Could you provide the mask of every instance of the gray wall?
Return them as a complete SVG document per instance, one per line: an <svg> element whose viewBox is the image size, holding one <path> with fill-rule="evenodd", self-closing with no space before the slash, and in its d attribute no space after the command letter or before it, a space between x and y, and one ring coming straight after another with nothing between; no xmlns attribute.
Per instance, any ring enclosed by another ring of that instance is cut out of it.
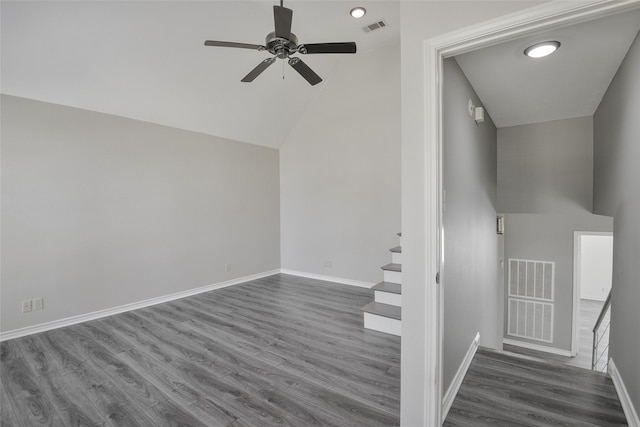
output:
<svg viewBox="0 0 640 427"><path fill-rule="evenodd" d="M567 351L571 350L573 292L574 245L574 231L613 231L613 220L609 217L593 215L585 213L581 215L510 214L505 216L505 288L508 289L508 259L513 258L555 262L555 304L553 338L553 342L549 344L535 340L509 336L506 330L508 310L504 312L505 338L528 342L543 346L547 346ZM505 291L505 308L509 297Z"/></svg>
<svg viewBox="0 0 640 427"><path fill-rule="evenodd" d="M594 207L596 213L613 216L615 224L614 235L614 252L610 349L610 355L618 368L637 411L640 411L640 370L637 365L640 360L640 266L640 169L638 165L640 158L640 78L640 40L637 36L594 116L595 161L594 170Z"/></svg>
<svg viewBox="0 0 640 427"><path fill-rule="evenodd" d="M583 213L592 209L593 147L593 124L592 117L577 118L503 128L498 129L498 211L508 213Z"/></svg>
<svg viewBox="0 0 640 427"><path fill-rule="evenodd" d="M482 105L454 59L446 59L444 63L444 84L443 89L444 111L444 145L443 168L446 199L443 221L444 229L444 268L443 272L444 312L443 359L443 390L447 390L455 374L476 334L480 331L481 345L495 348L498 344L499 299L499 282L496 266L498 262L498 238L496 232L496 129L490 117L485 114L485 122L478 126L469 115L467 108L468 99L472 99L475 105Z"/></svg>
<svg viewBox="0 0 640 427"><path fill-rule="evenodd" d="M358 54L342 62L292 131L280 150L281 186L282 268L291 270L370 283L376 283L382 280L381 266L391 261L390 248L398 244L397 234L400 230L400 60L397 43L384 48Z"/></svg>
<svg viewBox="0 0 640 427"><path fill-rule="evenodd" d="M573 259L574 231L612 231L611 219L592 215L593 195L593 117L581 117L498 129L498 211L505 214L504 283L508 283L508 258L526 259L556 262L554 339L552 343L508 336L506 327L508 312L506 308L503 314L505 321L504 337L569 351L571 347L573 292ZM505 291L505 308L509 297Z"/></svg>
<svg viewBox="0 0 640 427"><path fill-rule="evenodd" d="M3 332L170 294L279 268L279 163L277 150L237 142L118 117L2 95L2 220L2 252L1 323ZM21 299L44 297L45 310L23 314L19 311ZM226 263L231 264L231 272L224 271Z"/></svg>

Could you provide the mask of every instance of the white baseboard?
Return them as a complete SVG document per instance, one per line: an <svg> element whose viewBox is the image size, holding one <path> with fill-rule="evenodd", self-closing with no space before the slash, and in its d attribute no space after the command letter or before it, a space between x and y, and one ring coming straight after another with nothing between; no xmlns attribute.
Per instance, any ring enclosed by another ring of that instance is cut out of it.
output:
<svg viewBox="0 0 640 427"><path fill-rule="evenodd" d="M269 276L280 273L279 269L246 276L193 289L159 297L152 298L111 308L52 321L32 326L21 328L0 333L0 342L29 335L93 320L121 313L171 301L213 290L222 288Z"/></svg>
<svg viewBox="0 0 640 427"><path fill-rule="evenodd" d="M527 342L504 338L503 340L503 344L506 344L525 348L538 351L554 354L567 357L572 357L571 351L567 350L557 349L559 348L545 346Z"/></svg>
<svg viewBox="0 0 640 427"><path fill-rule="evenodd" d="M279 271L283 274L287 274L319 280L343 284L360 287L369 288L369 289L375 285L375 283L359 281L355 280L323 275L292 270L286 269L282 269Z"/></svg>
<svg viewBox="0 0 640 427"><path fill-rule="evenodd" d="M477 350L480 337L480 333L478 332L471 344L450 385L443 398L441 414L442 414L442 423L445 420L458 392L475 354Z"/></svg>
<svg viewBox="0 0 640 427"><path fill-rule="evenodd" d="M616 390L629 426L632 427L640 427L640 419L626 388L621 376L615 364L613 359L610 358L608 362L608 372L614 384Z"/></svg>

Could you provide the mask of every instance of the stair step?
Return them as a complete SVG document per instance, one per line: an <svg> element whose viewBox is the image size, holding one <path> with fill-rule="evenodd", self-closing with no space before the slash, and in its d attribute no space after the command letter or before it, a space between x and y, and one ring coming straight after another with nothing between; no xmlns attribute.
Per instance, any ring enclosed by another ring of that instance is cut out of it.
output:
<svg viewBox="0 0 640 427"><path fill-rule="evenodd" d="M391 252L396 253L402 253L402 249L401 246L397 246L395 247L390 249Z"/></svg>
<svg viewBox="0 0 640 427"><path fill-rule="evenodd" d="M371 314L398 320L401 320L401 308L396 306L380 303L372 302L361 308L365 313L369 313Z"/></svg>
<svg viewBox="0 0 640 427"><path fill-rule="evenodd" d="M401 294L401 284L397 283L383 281L373 286L372 288L374 291L378 291L399 294Z"/></svg>
<svg viewBox="0 0 640 427"><path fill-rule="evenodd" d="M401 264L393 263L391 263L381 267L384 270L390 271L401 272Z"/></svg>

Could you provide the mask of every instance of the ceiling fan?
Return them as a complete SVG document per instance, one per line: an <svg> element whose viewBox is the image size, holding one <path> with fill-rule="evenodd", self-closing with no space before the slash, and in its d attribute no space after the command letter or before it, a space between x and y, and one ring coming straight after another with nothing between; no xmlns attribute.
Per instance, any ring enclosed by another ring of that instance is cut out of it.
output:
<svg viewBox="0 0 640 427"><path fill-rule="evenodd" d="M205 46L210 46L240 48L271 52L274 57L265 59L243 78L241 82L251 82L278 59L287 59L290 66L312 85L319 84L323 80L307 65L298 57L292 57L293 54L356 54L356 42L315 43L298 45L298 39L291 31L293 11L282 6L284 1L280 0L280 6L273 5L274 13L275 31L270 33L266 36L265 45L209 40L205 41Z"/></svg>

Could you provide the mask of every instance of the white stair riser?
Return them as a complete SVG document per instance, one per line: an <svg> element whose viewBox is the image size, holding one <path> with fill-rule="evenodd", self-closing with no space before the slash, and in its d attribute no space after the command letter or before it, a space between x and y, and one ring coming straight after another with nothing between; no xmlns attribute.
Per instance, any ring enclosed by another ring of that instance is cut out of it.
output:
<svg viewBox="0 0 640 427"><path fill-rule="evenodd" d="M388 282L397 283L402 283L401 280L401 272L391 271L387 270L383 270L384 277L384 281Z"/></svg>
<svg viewBox="0 0 640 427"><path fill-rule="evenodd" d="M374 298L375 302L401 307L401 295L393 293L375 290L374 294Z"/></svg>
<svg viewBox="0 0 640 427"><path fill-rule="evenodd" d="M392 263L401 264L402 264L401 259L401 255L403 254L396 252L392 252Z"/></svg>
<svg viewBox="0 0 640 427"><path fill-rule="evenodd" d="M401 321L399 320L364 312L364 328L386 333L398 336L401 336Z"/></svg>

